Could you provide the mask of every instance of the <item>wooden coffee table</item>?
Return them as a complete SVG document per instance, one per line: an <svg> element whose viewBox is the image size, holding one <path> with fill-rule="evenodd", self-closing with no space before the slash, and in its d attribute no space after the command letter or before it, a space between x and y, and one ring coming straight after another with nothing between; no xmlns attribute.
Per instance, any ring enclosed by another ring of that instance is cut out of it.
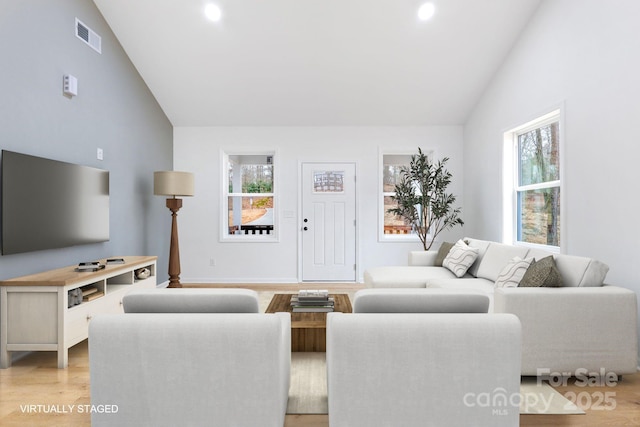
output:
<svg viewBox="0 0 640 427"><path fill-rule="evenodd" d="M291 348L292 352L326 352L326 323L327 313L293 313L290 302L292 294L275 294L265 312L267 313L286 312L291 312ZM334 312L352 313L352 307L349 298L347 294L329 294L335 301Z"/></svg>

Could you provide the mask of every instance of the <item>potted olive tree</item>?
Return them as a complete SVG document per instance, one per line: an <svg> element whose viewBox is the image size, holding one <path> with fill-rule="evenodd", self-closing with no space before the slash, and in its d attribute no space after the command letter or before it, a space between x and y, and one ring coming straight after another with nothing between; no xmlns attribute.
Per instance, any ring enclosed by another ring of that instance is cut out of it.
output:
<svg viewBox="0 0 640 427"><path fill-rule="evenodd" d="M387 211L396 215L411 225L412 229L419 237L425 251L430 249L438 234L442 231L465 223L460 219L461 208L453 208L456 198L453 194L447 194L446 190L451 181L452 174L444 168L448 158L444 158L436 163L431 161L427 155L419 148L417 155L411 155L410 166L401 168L400 180L395 186L395 194L392 198L398 206Z"/></svg>

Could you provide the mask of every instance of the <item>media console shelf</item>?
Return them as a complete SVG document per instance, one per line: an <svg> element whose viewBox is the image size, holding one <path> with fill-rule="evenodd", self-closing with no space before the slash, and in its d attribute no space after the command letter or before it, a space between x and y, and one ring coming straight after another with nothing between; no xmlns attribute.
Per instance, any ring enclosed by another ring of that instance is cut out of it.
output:
<svg viewBox="0 0 640 427"><path fill-rule="evenodd" d="M120 264L109 264L103 269L93 272L77 272L76 266L72 266L16 278L0 281L0 368L7 368L11 366L11 353L15 351L57 351L58 368L66 368L68 364L68 349L88 337L88 323L95 314L122 313L122 297L131 290L145 288L156 288L156 256L129 256L124 258L125 262ZM135 271L141 268L148 268L151 273L148 278L141 280L136 279Z"/></svg>

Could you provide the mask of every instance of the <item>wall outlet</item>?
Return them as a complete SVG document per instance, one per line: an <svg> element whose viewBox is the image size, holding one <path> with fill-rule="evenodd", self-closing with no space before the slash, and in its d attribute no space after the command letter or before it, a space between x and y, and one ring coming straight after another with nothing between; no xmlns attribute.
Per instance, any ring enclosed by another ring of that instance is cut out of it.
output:
<svg viewBox="0 0 640 427"><path fill-rule="evenodd" d="M97 148L97 159L99 160L103 160L104 158L104 154L103 149L99 148Z"/></svg>
<svg viewBox="0 0 640 427"><path fill-rule="evenodd" d="M210 258L209 262L209 266L213 267L216 266L216 262L214 258Z"/></svg>

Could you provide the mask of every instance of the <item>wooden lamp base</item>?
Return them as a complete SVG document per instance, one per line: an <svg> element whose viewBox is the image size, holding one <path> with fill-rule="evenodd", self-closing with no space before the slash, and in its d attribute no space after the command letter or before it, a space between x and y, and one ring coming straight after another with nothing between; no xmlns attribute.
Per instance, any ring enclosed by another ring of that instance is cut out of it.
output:
<svg viewBox="0 0 640 427"><path fill-rule="evenodd" d="M170 198L166 200L166 205L172 213L172 221L169 260L169 265L168 269L169 277L169 288L181 288L180 277L181 270L180 265L180 261L178 237L177 218L177 213L182 206L182 199L176 198Z"/></svg>

